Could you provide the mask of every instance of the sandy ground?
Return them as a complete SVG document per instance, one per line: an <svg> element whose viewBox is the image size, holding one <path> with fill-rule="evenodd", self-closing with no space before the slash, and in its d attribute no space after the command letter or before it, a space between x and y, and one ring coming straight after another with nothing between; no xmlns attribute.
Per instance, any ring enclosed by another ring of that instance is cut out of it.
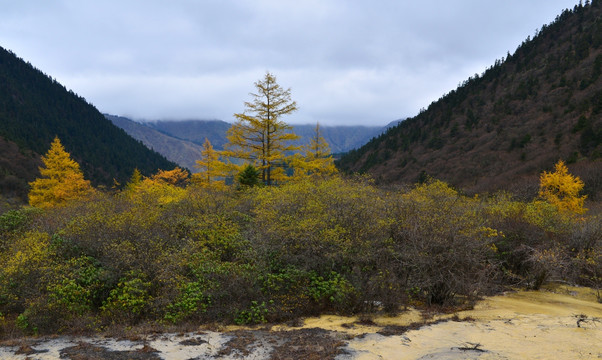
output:
<svg viewBox="0 0 602 360"><path fill-rule="evenodd" d="M597 302L593 291L589 289L558 286L552 290L533 292L522 291L488 298L478 303L473 310L444 315L435 315L425 326L422 314L416 310L410 310L395 317L356 318L327 315L317 318L305 319L302 327L294 328L279 325L266 329L231 328L223 332L199 330L193 333L152 335L137 341L101 338L56 337L51 339L31 338L0 342L0 359L115 359L200 359L334 359L338 360L357 359L361 360L378 359L602 359L602 304Z"/></svg>

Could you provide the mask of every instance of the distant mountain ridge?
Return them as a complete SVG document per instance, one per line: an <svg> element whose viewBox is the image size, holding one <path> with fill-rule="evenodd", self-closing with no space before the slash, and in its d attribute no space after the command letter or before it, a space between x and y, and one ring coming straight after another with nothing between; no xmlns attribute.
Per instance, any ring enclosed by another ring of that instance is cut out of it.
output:
<svg viewBox="0 0 602 360"><path fill-rule="evenodd" d="M473 191L515 190L537 184L537 176L541 171L551 169L556 160L563 159L585 180L587 192L591 195L602 189L602 6L600 0L574 6L573 10L565 10L553 23L543 26L533 38L528 37L513 54L499 60L482 74L470 78L414 117L404 120L364 146L345 155L336 163L345 172L363 172L371 174L381 183L413 183L429 175Z"/></svg>
<svg viewBox="0 0 602 360"><path fill-rule="evenodd" d="M371 139L379 135L386 130L380 126L332 126L320 124L320 130L321 134L329 145L332 153L338 154L345 153L349 151L360 147L365 144ZM309 124L307 125L293 125L293 132L301 137L296 144L300 145L308 143L315 133L316 124Z"/></svg>
<svg viewBox="0 0 602 360"><path fill-rule="evenodd" d="M207 137L215 149L222 150L227 141L226 133L232 124L219 120L174 120L170 121L164 120L136 121L123 117L105 114L105 117L136 139L143 142L146 146L160 153L170 160L193 171L196 160L201 158L202 145ZM384 131L386 128L375 126L324 126L320 126L322 135L330 145L332 153L343 153L359 147ZM315 125L293 125L293 132L301 137L295 144L302 145L309 142L315 131Z"/></svg>
<svg viewBox="0 0 602 360"><path fill-rule="evenodd" d="M152 120L140 122L142 125L150 127L170 136L180 139L185 140L201 145L205 142L205 137L209 139L215 149L222 149L227 140L225 136L227 130L230 128L231 124L221 120L198 120L192 119L190 120Z"/></svg>
<svg viewBox="0 0 602 360"><path fill-rule="evenodd" d="M171 161L184 168L194 171L195 162L202 157L202 146L196 143L166 134L156 129L123 117L105 114L105 117L114 124L122 129L131 136L140 141L149 148L161 154Z"/></svg>
<svg viewBox="0 0 602 360"><path fill-rule="evenodd" d="M224 144L227 142L226 133L232 124L221 120L188 120L160 121L152 120L140 122L142 124L151 127L161 132L177 138L190 141L201 145L207 137L216 149L223 149ZM333 153L343 153L361 146L368 142L369 140L383 132L385 128L378 126L336 126L320 125L322 135L329 144ZM306 125L292 125L294 133L301 137L297 144L301 145L309 141L315 130L315 124L308 124Z"/></svg>
<svg viewBox="0 0 602 360"><path fill-rule="evenodd" d="M13 155L1 157L0 166L0 193L6 197L18 197L25 201L28 190L28 183L36 178L39 174L40 155L48 150L54 137L58 136L68 152L79 162L86 178L96 185L112 186L115 180L123 183L130 177L134 169L138 168L144 175L150 175L160 169L171 169L176 165L157 153L150 150L110 122L92 105L11 52L0 47L0 134L2 148Z"/></svg>

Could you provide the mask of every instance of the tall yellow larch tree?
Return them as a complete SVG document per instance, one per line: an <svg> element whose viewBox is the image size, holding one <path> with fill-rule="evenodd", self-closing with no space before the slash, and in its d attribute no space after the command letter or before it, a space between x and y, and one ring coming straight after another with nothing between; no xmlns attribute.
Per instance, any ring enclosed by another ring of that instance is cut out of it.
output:
<svg viewBox="0 0 602 360"><path fill-rule="evenodd" d="M579 178L570 174L564 162L561 160L556 163L554 172L543 172L540 177L540 183L539 196L549 203L555 206L561 211L579 214L585 213L588 210L583 207L586 196L579 196L579 192L583 189L584 185L583 181Z"/></svg>
<svg viewBox="0 0 602 360"><path fill-rule="evenodd" d="M310 142L302 147L302 152L296 155L292 164L294 168L295 177L297 179L309 176L314 177L325 177L335 175L338 171L335 166L333 157L332 157L329 145L322 135L319 123L315 127L314 135L310 140Z"/></svg>
<svg viewBox="0 0 602 360"><path fill-rule="evenodd" d="M230 171L228 165L221 161L219 152L214 149L210 141L206 137L203 145L203 149L201 152L202 158L196 161L195 167L200 171L197 173L193 174L192 179L193 183L206 187L223 188L225 185L225 177L227 177Z"/></svg>
<svg viewBox="0 0 602 360"><path fill-rule="evenodd" d="M246 111L234 114L236 121L228 131L227 136L228 142L223 153L225 156L240 159L242 163L239 170L243 168L245 164L252 164L260 170L262 182L267 185L285 178L283 167L290 159L290 152L299 149L288 142L300 138L292 132L292 127L280 119L284 116L288 115L297 110L297 103L291 100L290 89L283 89L276 81L275 76L267 72L263 80L254 83L258 93L251 93L252 101L245 103Z"/></svg>
<svg viewBox="0 0 602 360"><path fill-rule="evenodd" d="M46 208L63 205L72 200L82 199L92 194L94 190L91 186L89 181L85 180L78 163L71 159L70 154L66 152L58 137L55 137L48 152L42 158L44 166L39 168L41 177L30 183L31 189L29 193L29 201L30 205L41 208Z"/></svg>

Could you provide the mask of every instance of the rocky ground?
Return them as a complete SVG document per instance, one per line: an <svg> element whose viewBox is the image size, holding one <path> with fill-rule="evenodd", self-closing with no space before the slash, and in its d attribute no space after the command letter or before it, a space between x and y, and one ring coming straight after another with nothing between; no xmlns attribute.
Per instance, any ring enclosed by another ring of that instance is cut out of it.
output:
<svg viewBox="0 0 602 360"><path fill-rule="evenodd" d="M254 329L242 328L231 328L220 331L199 330L194 332L179 334L154 334L123 339L96 337L67 337L14 339L0 342L0 359L107 359L111 360L132 359L329 359L345 360L350 359L508 359L602 359L602 306L591 289L558 286L551 290L535 292L522 291L484 299L473 310L428 316L416 310L410 310L395 317L341 317L330 315L305 320L301 327L275 326Z"/></svg>

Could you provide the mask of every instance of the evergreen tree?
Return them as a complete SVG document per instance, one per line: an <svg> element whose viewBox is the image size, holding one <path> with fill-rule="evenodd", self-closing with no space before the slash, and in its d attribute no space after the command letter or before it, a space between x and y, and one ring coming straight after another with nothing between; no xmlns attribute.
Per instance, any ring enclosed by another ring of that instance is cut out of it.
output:
<svg viewBox="0 0 602 360"><path fill-rule="evenodd" d="M89 181L85 180L78 163L71 159L70 154L66 152L58 137L55 137L48 152L41 158L45 166L39 168L42 177L30 183L31 189L29 195L29 201L30 205L42 208L46 208L63 205L69 201L78 199L82 199L92 194L94 190L91 186Z"/></svg>
<svg viewBox="0 0 602 360"><path fill-rule="evenodd" d="M283 167L290 158L286 153L299 148L287 143L299 137L291 132L292 127L284 122L280 118L297 110L297 103L291 100L290 89L285 90L276 82L276 78L271 74L267 72L263 80L254 83L258 93L250 93L254 100L245 103L246 112L234 114L237 120L235 124L228 130L227 135L228 142L225 146L224 155L240 159L246 164L251 163L261 171L261 178L264 184L271 185L273 181L278 181L285 177Z"/></svg>
<svg viewBox="0 0 602 360"><path fill-rule="evenodd" d="M238 177L238 181L241 187L251 187L256 186L260 184L260 174L259 170L254 167L255 166L249 164L249 165L245 166L243 170L239 173Z"/></svg>

